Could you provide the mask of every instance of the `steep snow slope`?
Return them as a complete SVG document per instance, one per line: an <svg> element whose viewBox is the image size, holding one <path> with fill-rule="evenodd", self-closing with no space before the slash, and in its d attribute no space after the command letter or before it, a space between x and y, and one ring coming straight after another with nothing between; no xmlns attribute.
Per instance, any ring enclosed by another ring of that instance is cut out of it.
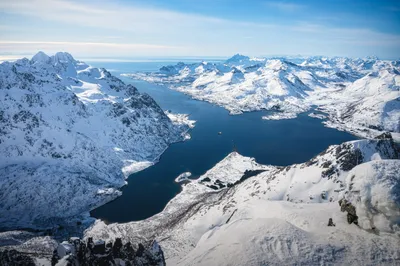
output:
<svg viewBox="0 0 400 266"><path fill-rule="evenodd" d="M359 59L309 57L299 64L292 63L299 61L291 58L251 58L240 55L236 55L222 63L208 63L204 62L192 64L179 63L174 66L161 67L160 72L125 74L130 77L167 85L173 89L186 93L196 99L203 100L225 107L233 114L238 114L242 112L268 109L271 113L262 118L267 119L286 119L295 118L298 113L306 111L316 105L323 111L329 114L328 126L350 131L362 136L372 137L378 135L381 131L400 132L400 70L398 61L391 62L373 58ZM398 133L395 138L400 137Z"/></svg>
<svg viewBox="0 0 400 266"><path fill-rule="evenodd" d="M400 253L397 248L400 243L398 236L387 234L376 235L365 231L353 225L348 225L344 215L339 211L337 203L309 204L295 204L287 202L263 201L256 199L252 199L242 205L235 214L235 219L212 228L203 234L193 249L181 260L177 261L176 265L286 265L394 265L400 261ZM329 217L333 219L336 227L327 227Z"/></svg>
<svg viewBox="0 0 400 266"><path fill-rule="evenodd" d="M75 60L69 53L58 53L51 57L40 52L30 60L25 58L12 63L6 61L0 65L0 213L5 214L0 216L0 227L43 227L55 225L61 220L79 215L120 195L118 189L126 183L125 178L131 173L149 166L167 148L168 144L188 138L187 133L189 121L186 116L168 114L175 122L170 119L149 95L139 93L135 87L125 84L105 70L91 67L82 62Z"/></svg>
<svg viewBox="0 0 400 266"><path fill-rule="evenodd" d="M181 193L171 200L162 212L144 221L121 224L113 224L107 225L99 221L85 232L86 236L102 239L113 239L120 236L127 241L156 238L164 250L167 263L174 265L241 265L290 264L295 263L312 264L331 263L360 265L382 263L395 263L400 260L398 231L392 223L392 231L379 228L369 231L347 223L345 214L341 212L337 201L344 195L351 200L355 192L349 190L349 172L359 173L363 167L377 167L382 170L378 173L370 172L370 180L395 180L393 181L381 181L385 184L399 184L399 173L393 170L400 167L399 147L389 138L377 140L359 140L332 146L308 162L285 167L259 165L252 158L244 157L235 152L229 155L198 179L184 185ZM389 198L396 195L396 188L389 185L375 186L378 182L371 182L367 179L365 183L377 188ZM391 217L396 217L393 213L383 207L378 210ZM397 199L387 202L394 209L400 206ZM329 218L333 218L336 227L327 227ZM353 183L363 178L361 174L356 174L357 178L350 179ZM378 206L385 206L383 197ZM394 219L388 219L393 223Z"/></svg>
<svg viewBox="0 0 400 266"><path fill-rule="evenodd" d="M359 225L365 229L376 228L380 230L389 232L395 230L400 231L400 173L399 175L400 164L399 160L386 161L384 165L375 161L367 164L363 164L356 167L350 171L346 178L346 190L342 193L342 197L349 201L356 207Z"/></svg>

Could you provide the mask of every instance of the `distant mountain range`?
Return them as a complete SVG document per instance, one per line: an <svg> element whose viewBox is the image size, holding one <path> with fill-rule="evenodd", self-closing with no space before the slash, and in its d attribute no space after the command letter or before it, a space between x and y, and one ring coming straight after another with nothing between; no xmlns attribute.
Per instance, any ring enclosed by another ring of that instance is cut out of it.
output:
<svg viewBox="0 0 400 266"><path fill-rule="evenodd" d="M262 118L267 119L289 119L294 118L300 113L314 108L327 114L328 119L325 123L329 126L348 131L363 137L374 137L385 131L392 132L395 139L400 138L400 61L392 61L380 60L374 57L362 59L313 57L305 58L252 58L238 54L222 63L210 63L204 62L188 64L181 63L163 67L156 73L129 73L125 75L135 79L140 79L159 84L164 84L172 89L180 91L189 95L196 99L207 101L222 106L234 114L251 111L270 109L271 113Z"/></svg>

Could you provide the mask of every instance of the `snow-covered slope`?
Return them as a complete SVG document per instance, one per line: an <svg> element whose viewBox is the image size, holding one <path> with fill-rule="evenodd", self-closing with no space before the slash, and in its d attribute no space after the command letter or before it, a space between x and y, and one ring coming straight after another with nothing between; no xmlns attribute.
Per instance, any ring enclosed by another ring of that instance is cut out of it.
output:
<svg viewBox="0 0 400 266"><path fill-rule="evenodd" d="M255 265L300 264L312 265L329 263L358 265L390 263L398 263L400 259L398 247L400 243L396 209L400 207L398 196L399 176L400 158L398 145L386 135L382 139L354 141L332 146L308 162L285 167L259 165L252 159L233 152L197 180L184 184L181 193L171 200L162 212L144 221L106 225L100 220L85 232L86 236L101 239L113 239L120 237L129 241L156 238L164 250L167 264L176 265ZM362 218L376 209L382 214L379 218L385 220L382 224L391 226L385 228L350 225L347 221L346 214L341 211L338 200L345 196L356 208L362 222ZM362 203L358 203L356 191L362 186L365 192L369 185L374 196L378 191L383 195L374 206L376 197L365 200L366 193L361 193ZM368 173L369 178L363 179L363 169L376 169ZM326 227L330 217L337 226ZM372 204L366 212L361 209L367 206L366 201Z"/></svg>
<svg viewBox="0 0 400 266"><path fill-rule="evenodd" d="M177 65L162 67L158 73L137 73L125 75L133 78L166 85L191 96L196 99L203 100L225 107L233 114L238 114L242 112L258 110L271 110L271 113L262 118L266 119L282 119L295 118L298 113L306 111L316 106L329 115L328 126L350 131L362 136L377 136L381 131L400 132L400 70L398 61L386 61L373 58L360 59L311 57L306 59L302 59L303 63L292 63L301 61L290 58L251 58L237 54L223 63L208 63L204 62L191 64L178 63Z"/></svg>
<svg viewBox="0 0 400 266"><path fill-rule="evenodd" d="M359 225L365 229L376 228L380 230L389 232L395 230L400 232L400 173L399 175L400 164L400 160L388 160L383 164L376 161L366 164L359 165L350 171L346 178L346 189L342 193L342 197L353 204L357 211Z"/></svg>
<svg viewBox="0 0 400 266"><path fill-rule="evenodd" d="M125 179L129 174L151 165L170 143L187 139L188 122L187 116L166 114L149 95L140 93L131 85L127 85L104 69L94 68L74 59L70 54L60 52L51 57L39 51L31 60L25 58L12 63L6 61L0 65L0 213L5 215L0 215L0 227L45 227L84 213L120 195L119 188L125 184Z"/></svg>

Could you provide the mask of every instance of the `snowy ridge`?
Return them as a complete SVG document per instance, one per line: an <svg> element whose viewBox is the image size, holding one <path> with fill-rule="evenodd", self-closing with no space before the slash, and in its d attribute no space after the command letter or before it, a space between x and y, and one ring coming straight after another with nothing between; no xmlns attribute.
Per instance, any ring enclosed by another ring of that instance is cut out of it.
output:
<svg viewBox="0 0 400 266"><path fill-rule="evenodd" d="M236 55L222 63L209 63L205 62L189 64L179 63L175 65L162 67L159 72L124 74L126 76L168 86L173 89L187 94L196 99L207 101L221 106L229 110L231 114L239 114L243 112L261 110L269 110L273 112L262 119L293 119L300 113L309 110L315 106L329 116L325 125L352 132L365 137L374 137L384 131L396 133L394 137L399 138L400 126L400 70L398 61L387 61L374 58L359 59L310 57L305 59L283 58L251 58L241 55Z"/></svg>
<svg viewBox="0 0 400 266"><path fill-rule="evenodd" d="M167 147L171 143L183 140L188 138L187 129L194 124L185 115L174 115L173 122L149 95L140 93L131 85L127 85L104 69L95 68L76 60L69 53L58 53L51 57L39 51L31 60L25 58L11 63L6 61L0 65L0 213L8 213L0 218L1 227L48 227L84 213L120 195L119 188L126 183L125 178L130 174L150 166Z"/></svg>
<svg viewBox="0 0 400 266"><path fill-rule="evenodd" d="M181 193L171 200L162 212L144 221L107 225L99 220L85 232L86 237L93 237L99 239L114 239L121 236L127 240L156 238L163 248L167 264L178 265L268 265L301 263L314 265L327 263L364 265L366 264L395 263L400 260L398 229L398 211L400 207L400 201L396 191L400 181L399 173L394 170L400 166L399 146L391 139L385 138L374 140L359 140L332 146L308 162L285 167L259 165L252 159L233 152L197 180L184 184ZM384 195L377 202L380 211L383 215L378 216L366 202L375 203L376 197L368 199L368 194L361 192L361 201L354 200L360 221L382 219L381 223L375 222L375 229L369 226L348 225L345 214L341 212L337 201L345 195L347 199L352 200L352 196L359 197L353 192L362 186L367 188L368 184L376 194ZM362 182L356 180L364 180L362 169L371 167L378 172L370 171L369 178ZM336 227L327 227L329 217L333 219Z"/></svg>

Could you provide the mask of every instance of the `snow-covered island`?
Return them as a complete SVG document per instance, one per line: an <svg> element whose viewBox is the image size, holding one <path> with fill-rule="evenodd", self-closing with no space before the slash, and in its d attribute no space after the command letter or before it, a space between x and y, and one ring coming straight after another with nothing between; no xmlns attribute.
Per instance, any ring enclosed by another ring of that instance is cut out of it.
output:
<svg viewBox="0 0 400 266"><path fill-rule="evenodd" d="M175 179L176 184L177 183L180 183L186 181L188 181L190 176L192 175L191 172L185 172L181 174Z"/></svg>
<svg viewBox="0 0 400 266"><path fill-rule="evenodd" d="M167 86L173 89L187 94L196 99L207 101L221 106L229 110L231 114L239 114L243 112L262 110L269 110L273 112L269 115L263 116L263 119L291 119L296 117L299 113L307 111L316 106L328 116L328 121L323 122L328 126L344 130L363 137L374 137L385 131L392 132L393 138L400 139L400 61L390 61L373 58L358 59L313 57L296 59L292 58L252 58L241 55L236 55L222 63L210 63L204 62L188 64L181 63L163 67L156 73L141 73L123 74L129 77Z"/></svg>
<svg viewBox="0 0 400 266"><path fill-rule="evenodd" d="M50 56L40 52L30 60L25 58L12 62L3 62L0 67L0 228L44 228L62 224L64 220L75 224L78 216L87 215L90 210L118 197L121 193L118 189L125 185L127 176L152 165L170 144L189 138L188 131L194 124L186 115L166 114L149 95L139 93L134 86L125 84L106 70L92 67L73 58L70 54L62 52Z"/></svg>

